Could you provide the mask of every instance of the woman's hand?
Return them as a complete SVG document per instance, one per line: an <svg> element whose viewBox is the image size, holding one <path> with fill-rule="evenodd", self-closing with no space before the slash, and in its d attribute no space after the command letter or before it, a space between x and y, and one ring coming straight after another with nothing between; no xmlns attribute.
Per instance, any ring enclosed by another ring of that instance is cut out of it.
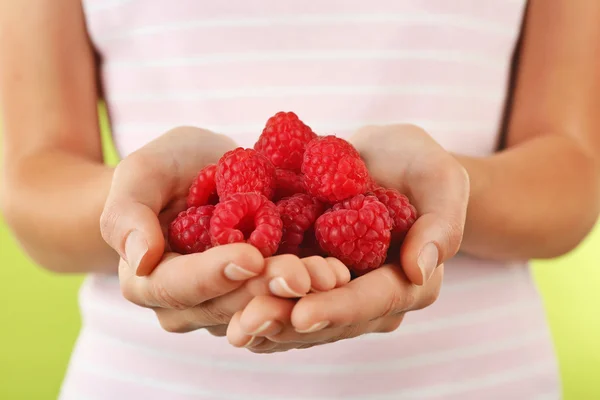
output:
<svg viewBox="0 0 600 400"><path fill-rule="evenodd" d="M172 130L128 156L120 162L115 171L107 200L100 221L102 237L139 276L148 275L157 265L167 249L165 235L170 221L185 208L185 201L192 180L201 169L208 164L217 162L225 152L236 147L235 142L225 136L197 128L189 127L181 127Z"/></svg>
<svg viewBox="0 0 600 400"><path fill-rule="evenodd" d="M184 311L231 292L242 286L245 281L262 273L265 266L264 257L250 245L229 245L203 254L182 256L174 253L164 253L169 248L165 238L169 223L185 206L185 201L192 179L205 165L216 162L227 151L237 146L230 138L204 130L191 127L180 127L172 130L125 158L116 168L107 200L100 221L102 237L120 256L119 274L121 289L125 298L138 305L154 309L163 327L170 331L183 331L228 323L227 310L237 311L236 305L221 301L215 301L200 308L195 317L189 316L194 311Z"/></svg>
<svg viewBox="0 0 600 400"><path fill-rule="evenodd" d="M311 294L297 301L265 297L255 298L244 310L234 316L227 333L230 341L234 346L239 346L253 338L250 349L257 352L271 352L310 347L374 332L391 332L399 326L405 313L427 307L437 299L441 286L443 274L443 262L456 254L461 244L469 195L469 180L464 168L423 130L410 124L380 127L367 127L359 131L351 140L364 159L372 175L381 186L395 188L408 195L418 211L418 219L408 233L401 249L400 265L386 265L355 280L343 287L324 293ZM258 328L268 326L264 332Z"/></svg>
<svg viewBox="0 0 600 400"><path fill-rule="evenodd" d="M443 276L443 265L437 268L430 279L422 287L411 283L398 265L387 264L354 280L348 284L326 292L309 294L298 301L267 296L256 296L243 310L234 315L227 331L227 337L231 344L237 347L247 347L251 352L264 353L279 352L316 346L356 337L369 333L385 333L395 331L401 323L406 312L422 309L432 304L438 298Z"/></svg>
<svg viewBox="0 0 600 400"><path fill-rule="evenodd" d="M436 267L456 254L460 247L463 235L470 189L469 176L461 164L422 129L413 125L391 125L389 126L369 126L358 131L350 140L360 153L373 177L382 186L397 189L408 196L418 213L418 218L408 233L401 248L400 263L409 280L418 285L424 284L433 273Z"/></svg>
<svg viewBox="0 0 600 400"><path fill-rule="evenodd" d="M350 278L349 271L340 262L313 257L302 260L295 256L285 255L264 259L257 249L247 244L233 244L216 247L200 254L182 255L169 252L164 237L168 224L185 206L185 199L192 179L202 167L217 160L235 145L230 139L201 129L185 127L173 130L124 159L117 168L101 221L103 238L121 255L119 271L121 289L126 299L140 306L153 309L164 329L171 332L186 332L206 327L213 334L223 336L231 317L246 306L257 295L274 295L286 298L297 298L305 295L311 290L329 290L347 283Z"/></svg>
<svg viewBox="0 0 600 400"><path fill-rule="evenodd" d="M351 278L347 268L338 260L313 257L302 259L292 255L282 255L264 259L257 249L248 244L238 243L212 248L202 253L183 256L169 252L149 276L140 277L123 259L120 264L119 275L123 295L126 299L140 306L154 310L161 325L168 332L182 333L204 328L214 335L223 337L233 315L242 310L257 296L270 297L274 295L284 298L299 298L312 291L326 291L345 285ZM265 304L265 308L258 308L259 313L272 313Z"/></svg>

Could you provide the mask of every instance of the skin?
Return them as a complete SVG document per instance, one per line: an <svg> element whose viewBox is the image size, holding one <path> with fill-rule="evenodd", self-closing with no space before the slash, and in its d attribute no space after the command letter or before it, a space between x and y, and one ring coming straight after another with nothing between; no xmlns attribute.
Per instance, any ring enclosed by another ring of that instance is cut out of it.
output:
<svg viewBox="0 0 600 400"><path fill-rule="evenodd" d="M594 225L600 206L600 117L600 75L596 72L600 61L600 3L591 1L530 1L507 134L506 149L490 157L468 157L446 152L424 130L410 125L365 127L352 138L375 178L383 185L408 193L421 214L401 250L401 266L387 265L347 284L347 272L335 259L280 257L265 259L246 245L230 245L187 257L165 252L163 232L167 218L181 208L181 200L192 177L204 165L235 145L225 137L195 128L177 128L124 159L115 170L102 165L96 109L98 94L94 56L88 41L80 3L75 0L17 2L0 0L0 54L11 54L0 60L0 99L5 145L2 207L6 220L29 255L42 266L57 272L112 272L120 257L119 274L124 297L137 304L154 309L161 324L167 331L180 332L204 328L254 352L274 352L320 345L373 332L389 332L400 326L404 313L423 308L436 301L443 277L443 263L458 251L485 258L507 260L557 256L574 248ZM320 284L325 292L306 294ZM314 272L327 269L328 278Z"/></svg>

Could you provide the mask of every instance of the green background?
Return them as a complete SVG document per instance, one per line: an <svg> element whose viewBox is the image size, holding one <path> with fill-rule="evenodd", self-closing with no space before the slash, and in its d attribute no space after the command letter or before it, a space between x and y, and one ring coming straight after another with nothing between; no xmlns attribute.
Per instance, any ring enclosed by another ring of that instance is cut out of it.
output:
<svg viewBox="0 0 600 400"><path fill-rule="evenodd" d="M24 256L0 218L0 302L2 306L0 330L0 399L55 399L57 395L80 324L77 303L77 293L82 277L54 275L37 267ZM593 233L573 253L556 260L535 262L534 272L545 302L561 366L565 399L570 400L600 399L600 302L600 224ZM115 162L114 153L110 151L110 143L105 141L109 162Z"/></svg>

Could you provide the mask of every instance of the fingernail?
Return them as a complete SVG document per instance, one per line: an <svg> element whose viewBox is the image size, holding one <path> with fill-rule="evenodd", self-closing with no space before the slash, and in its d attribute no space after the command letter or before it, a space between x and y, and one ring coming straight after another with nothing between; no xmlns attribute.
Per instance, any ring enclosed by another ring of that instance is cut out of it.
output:
<svg viewBox="0 0 600 400"><path fill-rule="evenodd" d="M229 263L224 269L224 273L227 278L234 281L239 281L246 280L253 277L257 276L257 273L245 269L233 263Z"/></svg>
<svg viewBox="0 0 600 400"><path fill-rule="evenodd" d="M301 333L313 333L321 330L328 326L331 323L328 321L323 321L313 325L309 328L305 330L302 330L296 329L296 332Z"/></svg>
<svg viewBox="0 0 600 400"><path fill-rule="evenodd" d="M127 264L136 272L141 261L147 252L148 250L148 245L140 231L134 230L128 236L125 243L125 255L127 259Z"/></svg>
<svg viewBox="0 0 600 400"><path fill-rule="evenodd" d="M286 281L283 277L278 277L272 279L269 283L269 288L271 292L275 295L282 297L301 297L305 296L292 290Z"/></svg>
<svg viewBox="0 0 600 400"><path fill-rule="evenodd" d="M264 323L258 328L254 331L253 332L249 332L248 335L256 336L261 334L267 330L269 328L270 328L273 323L273 321L268 321Z"/></svg>
<svg viewBox="0 0 600 400"><path fill-rule="evenodd" d="M252 336L250 340L243 346L246 348L248 348L254 345L260 344L260 342L256 340L258 339L257 336ZM259 338L262 339L264 340L264 338Z"/></svg>
<svg viewBox="0 0 600 400"><path fill-rule="evenodd" d="M434 243L427 243L423 248L420 253L418 257L418 265L422 273L423 279L423 284L429 280L438 264L438 257L439 255L437 247Z"/></svg>

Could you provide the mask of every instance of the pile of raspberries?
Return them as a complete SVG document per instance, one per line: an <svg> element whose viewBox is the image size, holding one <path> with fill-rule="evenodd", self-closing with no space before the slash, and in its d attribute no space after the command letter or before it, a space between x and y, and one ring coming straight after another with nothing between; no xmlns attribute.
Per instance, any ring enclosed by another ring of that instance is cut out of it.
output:
<svg viewBox="0 0 600 400"><path fill-rule="evenodd" d="M407 198L396 190L379 187L370 176L366 166L356 149L349 142L334 136L318 136L292 112L280 112L270 118L253 149L238 148L225 153L217 164L208 165L201 170L191 185L187 199L187 210L180 213L169 226L169 243L172 250L184 254L203 252L212 247L232 243L245 242L254 246L266 257L278 254L292 254L302 257L317 255L336 257L358 276L383 265L391 245L396 250L416 219L416 211Z"/></svg>

